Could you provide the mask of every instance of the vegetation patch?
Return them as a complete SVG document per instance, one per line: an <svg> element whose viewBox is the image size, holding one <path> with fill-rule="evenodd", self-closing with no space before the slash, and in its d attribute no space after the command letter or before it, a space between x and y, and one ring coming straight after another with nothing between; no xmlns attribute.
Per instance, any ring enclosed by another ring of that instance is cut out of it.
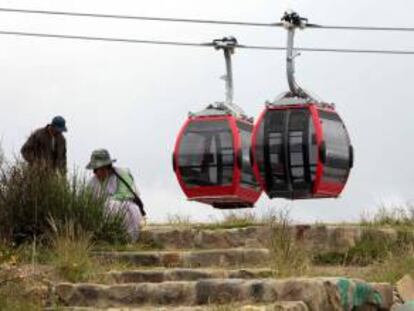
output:
<svg viewBox="0 0 414 311"><path fill-rule="evenodd" d="M57 227L56 224L52 224L54 231L54 236L52 242L53 255L52 259L52 263L60 277L66 281L75 282L83 282L89 280L91 276L95 274L97 269L98 264L91 255L91 250L93 246L90 233L86 232L80 227L71 222L67 222L63 227Z"/></svg>
<svg viewBox="0 0 414 311"><path fill-rule="evenodd" d="M244 228L254 226L263 225L263 221L261 221L256 217L254 213L250 212L240 211L232 211L223 213L223 220L213 222L209 224L204 224L196 226L197 228L202 229L216 230L217 229L227 229Z"/></svg>
<svg viewBox="0 0 414 311"><path fill-rule="evenodd" d="M69 222L75 223L85 231L90 232L93 240L123 243L128 239L123 223L123 215L116 215L107 213L104 208L104 199L94 197L87 187L85 180L74 174L70 180L58 173L41 166L30 167L23 163L18 162L11 166L3 164L0 170L0 224L0 239L19 244L32 240L36 237L37 241L46 242L51 230L49 220L53 219L59 225Z"/></svg>
<svg viewBox="0 0 414 311"><path fill-rule="evenodd" d="M273 270L275 276L280 277L300 276L304 275L309 271L311 262L311 255L301 243L296 241L295 235L292 229L292 224L289 215L289 210L283 209L278 212L267 216L267 224L270 228L269 248L271 253L271 267Z"/></svg>
<svg viewBox="0 0 414 311"><path fill-rule="evenodd" d="M27 286L27 281L18 280L8 281L9 282L0 283L0 311L25 311L29 310L34 311L39 311L43 310L42 305L42 297L38 295L34 291L24 290Z"/></svg>
<svg viewBox="0 0 414 311"><path fill-rule="evenodd" d="M374 227L388 227L399 228L414 229L414 207L413 203L407 203L402 205L396 206L388 206L385 204L380 205L377 211L374 215L363 215L359 225L363 226Z"/></svg>

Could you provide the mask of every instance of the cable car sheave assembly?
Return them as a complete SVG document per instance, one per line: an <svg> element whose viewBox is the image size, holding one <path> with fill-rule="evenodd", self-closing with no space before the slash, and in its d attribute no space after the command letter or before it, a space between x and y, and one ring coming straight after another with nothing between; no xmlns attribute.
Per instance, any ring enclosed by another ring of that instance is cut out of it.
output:
<svg viewBox="0 0 414 311"><path fill-rule="evenodd" d="M350 171L353 165L353 150L348 133L341 119L335 110L335 106L314 98L303 89L298 86L295 80L295 61L294 40L295 29L305 29L307 20L293 12L285 14L282 20L288 32L287 55L287 75L290 91L281 95L273 102L268 104L256 123L253 134L252 147L253 169L264 190L270 198L306 199L338 197L346 184Z"/></svg>
<svg viewBox="0 0 414 311"><path fill-rule="evenodd" d="M260 196L262 190L253 173L250 160L250 148L253 125L252 119L247 117L241 108L233 103L233 83L231 58L238 40L234 38L230 37L212 41L216 49L224 51L227 72L225 77L226 91L226 101L211 104L199 112L190 114L179 134L176 143L173 158L174 170L181 187L189 200L205 203L220 209L252 207Z"/></svg>

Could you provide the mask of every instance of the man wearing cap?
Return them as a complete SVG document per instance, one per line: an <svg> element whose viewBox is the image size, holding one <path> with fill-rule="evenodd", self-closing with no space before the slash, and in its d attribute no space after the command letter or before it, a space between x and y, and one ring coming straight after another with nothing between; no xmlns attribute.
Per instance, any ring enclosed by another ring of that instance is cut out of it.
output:
<svg viewBox="0 0 414 311"><path fill-rule="evenodd" d="M89 187L96 197L103 197L107 198L106 207L110 213L123 213L125 218L125 226L132 240L136 241L138 237L141 221L145 219L146 214L144 210L144 206L139 196L139 193L135 184L134 179L129 169L114 167L113 164L116 160L111 158L109 152L105 149L99 149L92 152L90 161L86 167L88 169L93 170L94 175L89 183Z"/></svg>
<svg viewBox="0 0 414 311"><path fill-rule="evenodd" d="M31 165L38 164L46 166L64 173L66 172L66 141L62 133L67 131L65 118L57 116L53 118L51 123L42 128L38 129L32 133L21 149L21 153L24 159Z"/></svg>

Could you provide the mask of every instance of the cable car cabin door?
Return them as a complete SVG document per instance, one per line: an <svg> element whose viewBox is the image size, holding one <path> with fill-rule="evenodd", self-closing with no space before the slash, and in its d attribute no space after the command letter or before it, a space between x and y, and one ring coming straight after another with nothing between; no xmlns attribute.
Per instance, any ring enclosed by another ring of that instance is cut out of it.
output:
<svg viewBox="0 0 414 311"><path fill-rule="evenodd" d="M298 108L288 109L271 109L266 113L269 115L264 118L264 158L266 170L265 171L265 179L266 191L270 198L279 197L293 199L307 198L312 196L312 181L316 173L317 159L317 144L312 114L308 108Z"/></svg>

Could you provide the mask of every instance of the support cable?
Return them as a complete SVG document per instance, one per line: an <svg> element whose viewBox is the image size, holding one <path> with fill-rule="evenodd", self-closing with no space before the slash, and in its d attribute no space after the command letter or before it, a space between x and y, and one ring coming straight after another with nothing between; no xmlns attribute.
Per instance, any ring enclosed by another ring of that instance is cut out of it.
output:
<svg viewBox="0 0 414 311"><path fill-rule="evenodd" d="M0 31L0 35L47 38L80 40L89 41L115 42L120 43L145 44L172 46L197 47L211 47L214 45L210 42L206 43L184 42L178 41L145 40L128 38L108 37L101 37L77 35L69 35L45 33L22 32L14 31ZM295 51L312 52L348 53L361 54L378 54L401 55L414 55L414 50L390 50L368 49L356 49L334 48L325 48L303 47L295 47ZM279 46L271 46L247 45L237 44L235 47L240 49L285 51L287 47Z"/></svg>
<svg viewBox="0 0 414 311"><path fill-rule="evenodd" d="M283 23L278 22L272 23L241 21L212 20L206 19L173 18L165 17L152 17L128 15L112 14L83 13L79 12L55 11L8 8L0 7L0 12L9 13L37 14L44 15L56 15L60 16L83 17L98 18L123 19L149 21L172 22L188 23L211 24L241 26L264 27L283 27ZM332 30L368 31L389 31L410 32L414 32L414 27L398 27L376 26L352 26L330 25L307 24L308 28Z"/></svg>
<svg viewBox="0 0 414 311"><path fill-rule="evenodd" d="M148 21L175 22L187 23L212 24L242 26L268 27L281 26L281 23L266 23L254 22L232 21L219 20L197 19L174 18L162 17L150 17L127 15L103 14L86 13L74 12L54 11L36 10L20 9L8 8L0 8L0 12L2 12L32 14L57 15L63 16L82 17L102 18L119 19L139 20Z"/></svg>

